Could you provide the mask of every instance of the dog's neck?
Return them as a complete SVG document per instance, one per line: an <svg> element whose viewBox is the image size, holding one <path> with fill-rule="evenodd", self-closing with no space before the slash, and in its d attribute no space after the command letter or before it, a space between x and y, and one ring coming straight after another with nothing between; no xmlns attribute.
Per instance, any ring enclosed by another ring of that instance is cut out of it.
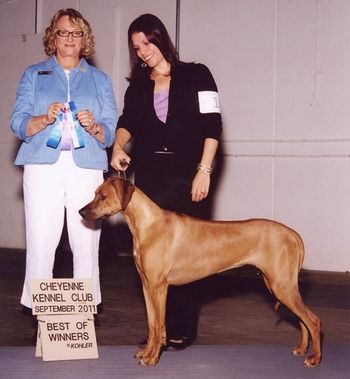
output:
<svg viewBox="0 0 350 379"><path fill-rule="evenodd" d="M123 212L128 225L133 236L135 238L140 242L147 234L147 230L157 224L161 218L161 216L164 211L145 194L135 186L135 190L132 195L131 199L125 210Z"/></svg>

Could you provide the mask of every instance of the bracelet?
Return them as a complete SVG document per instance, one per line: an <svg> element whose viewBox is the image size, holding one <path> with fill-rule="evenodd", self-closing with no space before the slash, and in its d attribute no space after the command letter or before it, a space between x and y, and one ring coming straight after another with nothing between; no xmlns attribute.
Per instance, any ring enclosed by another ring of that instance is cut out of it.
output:
<svg viewBox="0 0 350 379"><path fill-rule="evenodd" d="M211 174L213 169L211 168L213 167L205 166L200 163L197 167L197 171L204 172L202 173L207 173L209 175Z"/></svg>

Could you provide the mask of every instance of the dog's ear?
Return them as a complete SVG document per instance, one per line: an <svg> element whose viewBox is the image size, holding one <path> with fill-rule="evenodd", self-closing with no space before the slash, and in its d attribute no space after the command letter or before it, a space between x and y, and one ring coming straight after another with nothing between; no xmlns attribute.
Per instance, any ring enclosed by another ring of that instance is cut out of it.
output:
<svg viewBox="0 0 350 379"><path fill-rule="evenodd" d="M129 181L118 177L119 178L113 178L113 184L116 190L119 199L121 204L122 210L126 210L125 209L130 201L133 193L135 189L134 185Z"/></svg>

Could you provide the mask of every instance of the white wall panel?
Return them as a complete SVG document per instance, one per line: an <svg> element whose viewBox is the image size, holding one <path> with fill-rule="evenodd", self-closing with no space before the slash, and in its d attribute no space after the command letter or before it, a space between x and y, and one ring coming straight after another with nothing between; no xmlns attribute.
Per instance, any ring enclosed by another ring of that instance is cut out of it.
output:
<svg viewBox="0 0 350 379"><path fill-rule="evenodd" d="M272 158L250 158L225 156L225 162L223 170L221 174L221 185L215 197L215 218L223 220L239 220L251 218L273 218L271 205L273 189L272 187L273 181L272 162Z"/></svg>
<svg viewBox="0 0 350 379"><path fill-rule="evenodd" d="M278 22L277 65L277 88L276 137L291 139L310 139L319 140L333 138L350 138L350 108L348 104L350 93L350 71L348 65L350 58L350 43L348 21L350 17L350 1L335 0L331 1L322 0L316 1L288 1L284 0L279 2Z"/></svg>
<svg viewBox="0 0 350 379"><path fill-rule="evenodd" d="M49 24L49 22L56 12L61 9L69 8L73 8L79 10L79 4L85 1L73 0L59 0L61 1L53 0L37 0L37 33L44 33L46 28Z"/></svg>
<svg viewBox="0 0 350 379"><path fill-rule="evenodd" d="M7 36L11 36L15 34L19 35L24 34L35 34L35 0L14 0L10 1L4 0L0 0L0 36L3 37Z"/></svg>
<svg viewBox="0 0 350 379"><path fill-rule="evenodd" d="M1 192L0 201L0 207L2 214L0 221L0 247L23 248L25 244L24 217L23 208L22 185L22 169L14 165L14 160L19 146L19 142L9 129L9 122L15 98L16 90L21 76L25 67L33 63L41 60L44 56L41 45L41 35L28 34L24 36L18 35L10 37L0 38L0 62L2 69L0 72L0 83L2 83L0 93L0 158L1 164L0 187Z"/></svg>
<svg viewBox="0 0 350 379"><path fill-rule="evenodd" d="M274 210L275 218L287 223L302 235L306 248L304 267L309 268L316 268L320 270L339 271L350 266L350 257L349 253L350 241L349 227L350 223L349 201L350 197L350 160L345 158L300 157L298 158L284 158L276 159L275 168L275 174L276 180L274 194Z"/></svg>
<svg viewBox="0 0 350 379"><path fill-rule="evenodd" d="M223 0L214 2L210 0L181 0L180 43L180 58L186 61L196 61L206 64L213 74L219 88L220 100L225 128L224 132L225 140L242 139L271 138L273 134L273 104L271 100L274 89L274 31L275 5L273 1L261 0Z"/></svg>

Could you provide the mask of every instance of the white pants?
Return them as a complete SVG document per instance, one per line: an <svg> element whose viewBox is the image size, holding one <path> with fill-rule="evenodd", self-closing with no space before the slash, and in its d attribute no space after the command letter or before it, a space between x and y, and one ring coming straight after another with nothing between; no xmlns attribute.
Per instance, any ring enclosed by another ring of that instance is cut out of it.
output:
<svg viewBox="0 0 350 379"><path fill-rule="evenodd" d="M73 268L74 278L91 279L97 305L101 302L98 259L99 243L101 231L100 222L88 222L82 219L77 211L94 198L94 192L103 180L103 172L99 170L85 169L79 167L75 164L70 151L65 151L60 154L59 160L55 164L43 165L28 165L24 166L23 185L25 212L27 253L25 278L21 302L25 306L31 308L30 283L31 279L52 279L55 253L61 237L66 208L67 226L69 241L73 254Z"/></svg>

